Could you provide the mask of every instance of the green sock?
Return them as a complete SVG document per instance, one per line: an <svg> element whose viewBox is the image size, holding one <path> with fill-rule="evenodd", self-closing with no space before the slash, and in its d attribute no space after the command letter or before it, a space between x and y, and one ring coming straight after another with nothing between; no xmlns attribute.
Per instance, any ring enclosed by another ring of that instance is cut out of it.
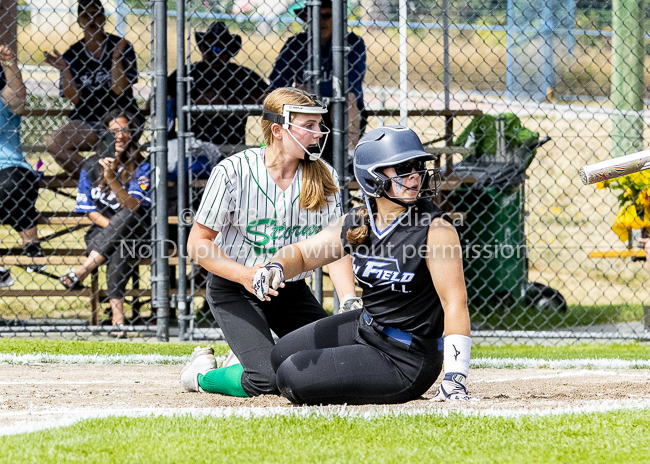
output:
<svg viewBox="0 0 650 464"><path fill-rule="evenodd" d="M241 364L237 364L229 367L214 369L209 371L204 375L199 374L198 379L199 386L207 392L216 393L237 397L250 397L243 389L241 383L241 378L244 370Z"/></svg>

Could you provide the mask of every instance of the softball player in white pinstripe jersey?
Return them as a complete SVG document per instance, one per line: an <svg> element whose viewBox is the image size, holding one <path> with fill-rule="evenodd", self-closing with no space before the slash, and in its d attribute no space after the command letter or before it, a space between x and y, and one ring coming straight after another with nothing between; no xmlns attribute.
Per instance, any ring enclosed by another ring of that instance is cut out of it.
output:
<svg viewBox="0 0 650 464"><path fill-rule="evenodd" d="M281 337L292 331L327 315L304 281L311 273L303 273L293 278L273 301L260 301L255 297L251 283L258 268L266 263L279 248L308 238L342 215L337 174L332 167L318 159L322 150L319 140L330 132L321 130L321 115L327 110L307 94L297 89L282 88L274 91L266 99L262 126L267 147L249 149L227 158L213 169L188 241L188 252L193 259L211 273L208 279L207 296L208 303L232 350L241 363L214 370L214 356L197 356L210 348L198 350L181 374L181 382L187 390L212 392L238 396L253 396L278 393L275 375L270 363L270 353L274 345L271 330ZM351 260L345 257L329 266L331 279L342 302L356 302Z"/></svg>

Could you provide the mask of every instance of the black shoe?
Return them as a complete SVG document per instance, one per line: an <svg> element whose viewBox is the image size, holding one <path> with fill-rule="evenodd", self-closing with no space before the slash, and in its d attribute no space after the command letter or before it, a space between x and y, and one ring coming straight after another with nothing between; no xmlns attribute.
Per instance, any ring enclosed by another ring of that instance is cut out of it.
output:
<svg viewBox="0 0 650 464"><path fill-rule="evenodd" d="M23 250L23 254L31 258L38 258L45 257L45 254L42 248L38 242L31 242L24 246ZM24 266L24 267L28 273L39 272L45 270L46 266L44 265L39 265L33 264Z"/></svg>
<svg viewBox="0 0 650 464"><path fill-rule="evenodd" d="M9 270L8 270L4 268L0 268L0 288L4 288L9 287L15 283L15 282L10 273Z"/></svg>

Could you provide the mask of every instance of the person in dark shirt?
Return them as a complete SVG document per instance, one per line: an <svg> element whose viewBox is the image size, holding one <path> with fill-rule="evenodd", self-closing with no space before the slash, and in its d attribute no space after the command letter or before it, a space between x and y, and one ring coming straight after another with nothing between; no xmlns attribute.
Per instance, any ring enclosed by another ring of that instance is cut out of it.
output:
<svg viewBox="0 0 650 464"><path fill-rule="evenodd" d="M132 45L123 38L104 32L106 19L101 0L80 0L78 8L78 23L84 30L84 39L74 44L62 55L56 50L45 54L45 61L61 71L60 90L62 96L72 102L74 106L69 122L49 135L46 140L46 149L65 171L74 174L78 173L84 161L79 151L91 151L99 140L97 134L101 132L101 119L114 107L136 114L138 109L133 93L133 85L138 81L138 76L135 52Z"/></svg>
<svg viewBox="0 0 650 464"><path fill-rule="evenodd" d="M190 102L197 105L246 104L261 103L268 86L263 78L250 69L230 62L241 49L242 41L240 35L231 35L224 23L216 22L211 24L205 33L196 32L195 36L197 44L202 54L202 61L190 65L189 75L192 79L190 95ZM219 145L224 144L245 144L247 115L232 115L226 116L211 114L193 115L190 129L197 139ZM172 112L176 107L177 72L175 71L168 77L168 91ZM169 138L176 138L173 126Z"/></svg>
<svg viewBox="0 0 650 464"><path fill-rule="evenodd" d="M82 289L82 282L97 267L107 262L107 294L110 302L114 326L124 324L123 306L127 282L131 267L129 252L120 244L141 240L146 233L145 216L151 204L151 167L149 162L144 160L137 146L138 131L129 127L134 118L133 114L113 109L106 118L106 125L115 138L115 157L102 157L95 155L86 160L80 172L79 186L76 201L75 212L84 213L94 222L85 235L87 245L88 257L83 264L60 278L60 283L67 289ZM120 338L126 338L124 331L112 334Z"/></svg>
<svg viewBox="0 0 650 464"><path fill-rule="evenodd" d="M367 118L363 98L363 82L366 71L366 48L363 40L352 32L348 32L347 39L349 50L348 61L349 65L348 70L348 149L350 156L365 128ZM281 50L269 78L271 90L282 87L295 86L304 90L310 90L305 71L309 59L308 52L308 34L303 32L289 38ZM321 43L321 92L323 97L328 98L333 97L332 16L332 0L323 0L321 6L321 21L320 25ZM331 164L332 160L331 142L325 149L322 158ZM298 17L307 22L307 11L305 7L297 11ZM331 118L324 118L324 124L331 128Z"/></svg>
<svg viewBox="0 0 650 464"><path fill-rule="evenodd" d="M431 200L437 196L439 170L426 167L433 156L425 152L417 134L404 126L387 126L372 130L361 139L354 154L354 172L365 198L365 205L356 208L312 237L280 249L267 264L257 270L252 285L258 299L274 300L284 285L283 281L308 270L320 267L349 254L352 258L355 277L362 288L362 306L306 325L280 339L271 352L271 362L277 375L277 387L283 395L295 404L377 404L400 403L417 399L433 385L441 371L444 356L444 378L433 401L468 400L466 381L469 371L471 345L470 324L459 237L449 218Z"/></svg>

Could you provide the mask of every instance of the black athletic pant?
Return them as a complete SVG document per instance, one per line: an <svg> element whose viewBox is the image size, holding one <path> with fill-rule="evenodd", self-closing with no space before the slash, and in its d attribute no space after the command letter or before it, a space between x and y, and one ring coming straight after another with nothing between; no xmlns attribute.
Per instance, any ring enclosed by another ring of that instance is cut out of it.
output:
<svg viewBox="0 0 650 464"><path fill-rule="evenodd" d="M37 213L35 209L35 205L39 192L39 188L36 175L30 170L23 167L14 166L0 170L0 224L4 224L11 225L16 231L21 232L31 229L37 225Z"/></svg>
<svg viewBox="0 0 650 464"><path fill-rule="evenodd" d="M310 323L328 317L326 313L311 292L304 280L285 283L285 288L278 289L279 295L268 301L261 301L241 285L209 273L207 288L207 298L210 308L230 347L241 363L244 370L242 377L242 387L249 396L258 396L264 394L278 394L275 372L271 365L270 356L274 345L271 330L280 338L293 331Z"/></svg>
<svg viewBox="0 0 650 464"><path fill-rule="evenodd" d="M443 355L436 340L418 340L417 346L425 346L424 352L415 351L413 345L409 346L378 332L360 319L361 310L336 315L308 325L282 338L272 352L272 364L277 373L277 381L281 394L296 404L378 404L401 403L416 399L431 387L441 372Z"/></svg>
<svg viewBox="0 0 650 464"><path fill-rule="evenodd" d="M132 252L135 248L136 259L141 254L137 251L140 245L146 243L146 227L144 223L146 219L146 210L140 208L137 212L125 209L119 211L109 219L109 224L105 227L94 225L89 229L85 236L88 254L92 251L96 251L106 259L107 295L108 299L123 299L126 294L126 286L133 267L130 261L134 256Z"/></svg>

